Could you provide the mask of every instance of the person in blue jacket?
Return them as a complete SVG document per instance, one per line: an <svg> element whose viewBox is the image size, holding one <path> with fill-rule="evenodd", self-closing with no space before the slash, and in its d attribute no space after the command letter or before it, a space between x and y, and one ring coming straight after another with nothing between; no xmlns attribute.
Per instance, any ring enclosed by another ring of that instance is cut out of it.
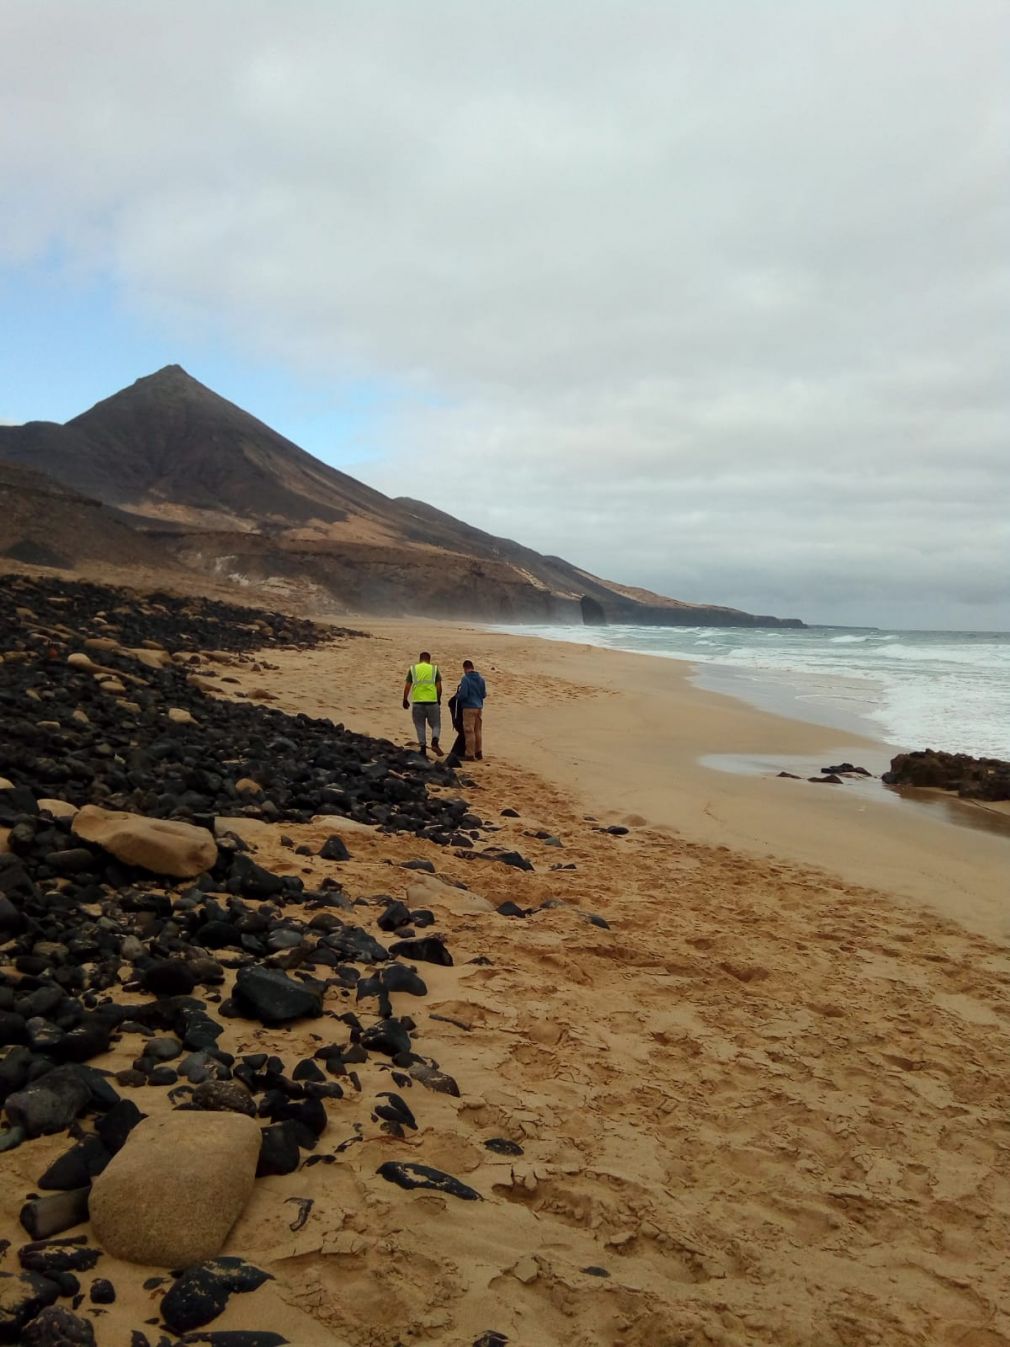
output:
<svg viewBox="0 0 1010 1347"><path fill-rule="evenodd" d="M463 675L456 694L457 710L461 716L465 740L465 756L468 761L483 759L482 742L482 712L487 693L485 680L475 669L472 661L466 659L463 663Z"/></svg>

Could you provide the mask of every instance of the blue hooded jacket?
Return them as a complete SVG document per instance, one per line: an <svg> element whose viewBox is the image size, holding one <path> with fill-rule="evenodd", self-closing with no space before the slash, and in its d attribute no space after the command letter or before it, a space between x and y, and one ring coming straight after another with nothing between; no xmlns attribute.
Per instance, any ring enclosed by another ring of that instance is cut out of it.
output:
<svg viewBox="0 0 1010 1347"><path fill-rule="evenodd" d="M483 677L473 669L465 673L459 685L457 696L457 706L459 710L468 709L482 709L486 695L486 686Z"/></svg>

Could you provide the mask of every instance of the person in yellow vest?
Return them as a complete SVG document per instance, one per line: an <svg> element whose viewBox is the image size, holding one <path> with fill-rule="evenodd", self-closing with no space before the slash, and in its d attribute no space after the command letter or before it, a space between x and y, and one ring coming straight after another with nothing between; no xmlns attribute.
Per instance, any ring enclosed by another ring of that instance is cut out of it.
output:
<svg viewBox="0 0 1010 1347"><path fill-rule="evenodd" d="M437 757L443 757L440 740L442 682L438 666L432 663L430 653L422 650L417 663L408 668L403 689L403 708L412 710L412 717L421 755L427 758L427 729L431 727L431 747Z"/></svg>

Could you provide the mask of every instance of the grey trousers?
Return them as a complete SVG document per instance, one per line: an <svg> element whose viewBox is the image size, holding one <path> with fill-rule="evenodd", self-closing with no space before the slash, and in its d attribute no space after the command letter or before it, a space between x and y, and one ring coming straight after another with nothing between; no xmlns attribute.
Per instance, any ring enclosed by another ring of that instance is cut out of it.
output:
<svg viewBox="0 0 1010 1347"><path fill-rule="evenodd" d="M440 703L435 702L428 703L412 703L412 718L419 745L423 748L427 745L427 726L431 727L432 740L436 741L440 739L441 711Z"/></svg>

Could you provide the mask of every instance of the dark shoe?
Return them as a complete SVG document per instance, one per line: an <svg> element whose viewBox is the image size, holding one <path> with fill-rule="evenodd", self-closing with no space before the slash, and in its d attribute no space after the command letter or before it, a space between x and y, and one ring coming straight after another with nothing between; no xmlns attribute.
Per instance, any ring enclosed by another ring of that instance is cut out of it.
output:
<svg viewBox="0 0 1010 1347"><path fill-rule="evenodd" d="M427 748L423 746L419 748L419 754L422 758L427 759L428 757Z"/></svg>
<svg viewBox="0 0 1010 1347"><path fill-rule="evenodd" d="M464 761L471 762L475 760L473 756L469 755L465 755Z"/></svg>
<svg viewBox="0 0 1010 1347"><path fill-rule="evenodd" d="M432 750L436 756L440 758L444 755L438 740L433 739L431 745Z"/></svg>
<svg viewBox="0 0 1010 1347"><path fill-rule="evenodd" d="M475 755L475 760L479 761L483 761L483 753L478 751Z"/></svg>

